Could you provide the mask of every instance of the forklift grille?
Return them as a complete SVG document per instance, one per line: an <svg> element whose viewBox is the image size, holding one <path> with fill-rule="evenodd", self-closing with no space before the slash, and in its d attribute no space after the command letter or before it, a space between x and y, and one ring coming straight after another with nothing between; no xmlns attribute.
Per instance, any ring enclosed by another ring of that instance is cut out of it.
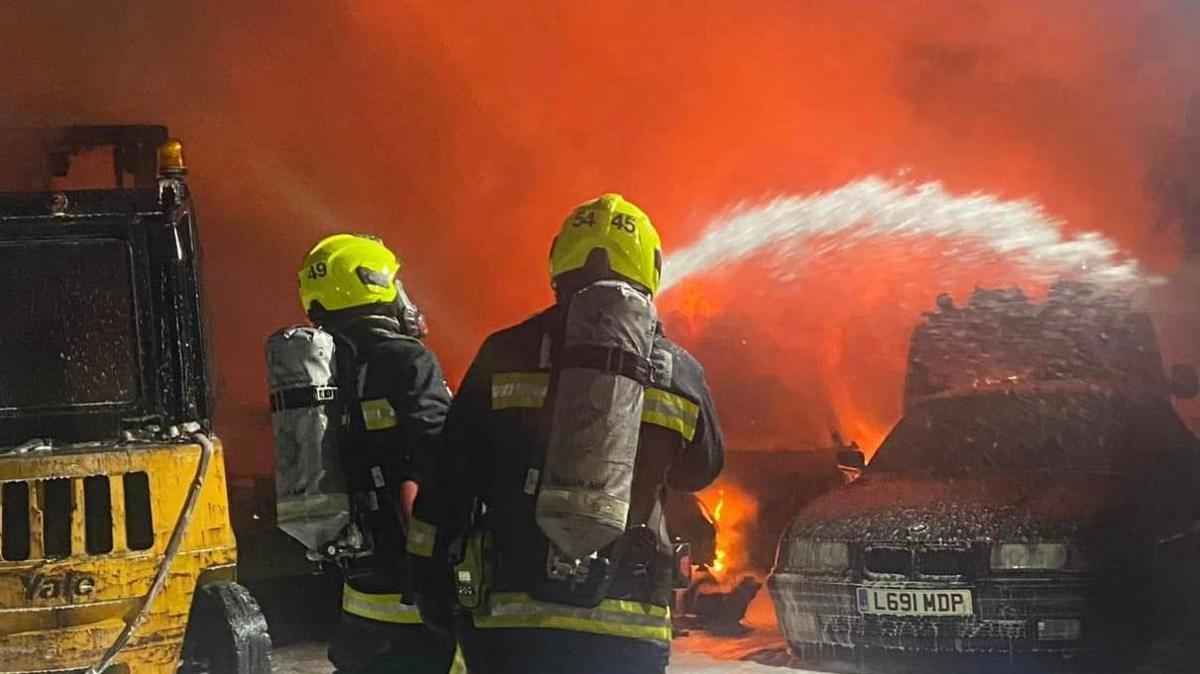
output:
<svg viewBox="0 0 1200 674"><path fill-rule="evenodd" d="M75 556L96 556L121 551L147 550L154 546L154 533L150 500L149 478L145 472L131 472L119 476L95 475L78 478L53 478L25 481L0 482L0 561L16 562L60 559Z"/></svg>

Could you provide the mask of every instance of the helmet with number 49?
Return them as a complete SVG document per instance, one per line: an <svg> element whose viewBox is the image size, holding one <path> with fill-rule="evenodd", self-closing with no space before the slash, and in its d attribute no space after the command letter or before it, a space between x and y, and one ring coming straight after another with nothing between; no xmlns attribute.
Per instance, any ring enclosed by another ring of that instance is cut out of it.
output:
<svg viewBox="0 0 1200 674"><path fill-rule="evenodd" d="M396 255L377 238L359 234L338 234L326 238L317 243L305 257L298 271L300 300L305 313L311 315L314 310L334 311L370 305L391 303L395 301L399 292L395 280L402 266Z"/></svg>
<svg viewBox="0 0 1200 674"><path fill-rule="evenodd" d="M578 206L566 219L551 248L549 269L552 287L563 274L584 268L596 256L600 256L607 269L615 275L644 287L652 295L657 292L661 279L663 256L660 238L649 218L641 209L618 194L609 193Z"/></svg>

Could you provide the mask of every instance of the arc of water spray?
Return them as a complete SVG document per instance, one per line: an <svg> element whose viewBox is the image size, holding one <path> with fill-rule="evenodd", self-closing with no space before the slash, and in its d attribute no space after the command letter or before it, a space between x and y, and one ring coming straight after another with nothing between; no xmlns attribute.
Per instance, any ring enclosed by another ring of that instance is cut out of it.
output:
<svg viewBox="0 0 1200 674"><path fill-rule="evenodd" d="M938 239L947 255L966 251L969 242L1015 261L1033 272L1050 277L1064 275L1109 286L1136 287L1151 280L1143 274L1136 260L1120 258L1118 245L1095 231L1067 237L1063 232L1065 223L1048 215L1039 204L1031 200L1006 200L981 192L960 196L951 195L939 181L918 184L894 183L872 175L832 190L808 195L780 197L758 206L740 205L714 220L697 242L668 256L662 287L663 291L697 274L765 252L777 257L794 257L812 237L833 237L818 252L849 248L858 241L879 237Z"/></svg>

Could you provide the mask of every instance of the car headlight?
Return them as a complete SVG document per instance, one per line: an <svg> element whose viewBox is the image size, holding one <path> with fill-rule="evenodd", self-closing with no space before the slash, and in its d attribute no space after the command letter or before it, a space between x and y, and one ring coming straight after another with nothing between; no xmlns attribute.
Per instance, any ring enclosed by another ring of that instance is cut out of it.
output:
<svg viewBox="0 0 1200 674"><path fill-rule="evenodd" d="M991 569L996 570L1059 570L1066 567L1068 559L1068 546L1064 543L997 543L992 546L991 555Z"/></svg>
<svg viewBox="0 0 1200 674"><path fill-rule="evenodd" d="M832 570L849 568L849 553L847 544L839 542L816 541L809 539L795 539L791 542L789 558L789 567L803 569L815 569Z"/></svg>

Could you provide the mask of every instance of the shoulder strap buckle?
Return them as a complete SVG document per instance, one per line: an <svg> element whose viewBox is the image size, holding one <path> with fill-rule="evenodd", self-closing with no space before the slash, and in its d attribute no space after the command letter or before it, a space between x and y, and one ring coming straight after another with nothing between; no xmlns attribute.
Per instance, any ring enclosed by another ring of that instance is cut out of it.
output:
<svg viewBox="0 0 1200 674"><path fill-rule="evenodd" d="M270 404L272 413L285 410L321 406L337 400L339 388L335 386L324 385L320 386L295 387L277 390L270 394Z"/></svg>
<svg viewBox="0 0 1200 674"><path fill-rule="evenodd" d="M589 344L568 346L564 351L562 366L594 369L629 378L644 386L650 386L654 380L654 369L649 359L618 347L607 347Z"/></svg>

